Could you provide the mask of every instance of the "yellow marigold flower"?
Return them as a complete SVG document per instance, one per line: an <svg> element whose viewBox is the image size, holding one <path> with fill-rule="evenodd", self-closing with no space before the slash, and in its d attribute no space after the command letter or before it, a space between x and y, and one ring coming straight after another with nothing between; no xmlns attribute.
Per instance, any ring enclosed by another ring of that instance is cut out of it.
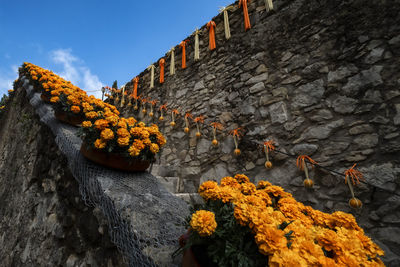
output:
<svg viewBox="0 0 400 267"><path fill-rule="evenodd" d="M45 89L48 89L49 87L50 86L46 83L42 83L42 87Z"/></svg>
<svg viewBox="0 0 400 267"><path fill-rule="evenodd" d="M133 127L137 121L137 120L132 117L129 117L127 120L128 125L131 127Z"/></svg>
<svg viewBox="0 0 400 267"><path fill-rule="evenodd" d="M287 240L283 231L279 229L274 225L263 224L259 227L258 231L255 236L255 240L259 248L259 251L264 255L272 255L277 252L287 249Z"/></svg>
<svg viewBox="0 0 400 267"><path fill-rule="evenodd" d="M204 200L212 199L214 200L218 199L219 187L217 182L213 181L207 181L200 185L200 186L198 191L200 195L201 196L202 196Z"/></svg>
<svg viewBox="0 0 400 267"><path fill-rule="evenodd" d="M138 125L140 127L145 127L146 126L144 122L139 122Z"/></svg>
<svg viewBox="0 0 400 267"><path fill-rule="evenodd" d="M152 143L150 139L148 138L143 140L142 140L145 146L150 147Z"/></svg>
<svg viewBox="0 0 400 267"><path fill-rule="evenodd" d="M157 142L160 146L164 146L166 144L166 140L164 136L160 133L158 133L157 136Z"/></svg>
<svg viewBox="0 0 400 267"><path fill-rule="evenodd" d="M117 125L118 125L118 127L127 129L127 124L125 120L122 119L124 118L120 118L120 120Z"/></svg>
<svg viewBox="0 0 400 267"><path fill-rule="evenodd" d="M38 77L34 75L32 77L33 80L38 80Z"/></svg>
<svg viewBox="0 0 400 267"><path fill-rule="evenodd" d="M97 116L97 113L92 111L93 112L89 112L85 113L86 118L91 119L97 118L98 114Z"/></svg>
<svg viewBox="0 0 400 267"><path fill-rule="evenodd" d="M352 229L360 231L362 230L358 225L353 215L351 214L340 211L337 211L331 214L332 221L331 223L332 227L343 227L348 229Z"/></svg>
<svg viewBox="0 0 400 267"><path fill-rule="evenodd" d="M151 143L150 150L153 154L155 154L159 152L159 146L158 145L153 143L152 145Z"/></svg>
<svg viewBox="0 0 400 267"><path fill-rule="evenodd" d="M261 180L261 181L258 182L257 189L263 189L267 187L272 185L270 182Z"/></svg>
<svg viewBox="0 0 400 267"><path fill-rule="evenodd" d="M297 252L286 248L286 249L281 250L269 257L269 259L268 266L273 267L296 266L301 267L306 267L310 266L305 259L299 256Z"/></svg>
<svg viewBox="0 0 400 267"><path fill-rule="evenodd" d="M240 189L241 188L240 185L237 180L232 177L228 176L223 178L222 177L220 184L223 187L231 187L236 189Z"/></svg>
<svg viewBox="0 0 400 267"><path fill-rule="evenodd" d="M246 175L242 174L237 174L233 177L240 183L248 183L250 182L249 179Z"/></svg>
<svg viewBox="0 0 400 267"><path fill-rule="evenodd" d="M105 148L106 144L107 143L103 141L105 140L97 139L94 144L97 149L101 149Z"/></svg>
<svg viewBox="0 0 400 267"><path fill-rule="evenodd" d="M103 140L112 140L114 137L114 133L111 129L107 128L103 130L102 130L100 135Z"/></svg>
<svg viewBox="0 0 400 267"><path fill-rule="evenodd" d="M93 127L92 126L92 122L90 121L83 121L82 123L82 127L87 128Z"/></svg>
<svg viewBox="0 0 400 267"><path fill-rule="evenodd" d="M130 156L134 157L139 156L140 152L140 150L136 148L137 147L133 145L129 147L128 151L130 155Z"/></svg>
<svg viewBox="0 0 400 267"><path fill-rule="evenodd" d="M239 197L239 192L236 190L230 187L226 186L222 187L219 187L218 194L218 199L225 203L232 202L237 198Z"/></svg>
<svg viewBox="0 0 400 267"><path fill-rule="evenodd" d="M240 191L241 189L241 192L245 195L250 195L256 192L256 186L252 183L248 182L250 183L244 183L240 184L241 186Z"/></svg>
<svg viewBox="0 0 400 267"><path fill-rule="evenodd" d="M119 128L117 131L117 133L118 137L123 138L130 137L130 135L129 131L125 128Z"/></svg>
<svg viewBox="0 0 400 267"><path fill-rule="evenodd" d="M280 196L281 197L292 197L291 193L285 192L283 188L279 186L272 185L262 189L266 192L271 194L276 197Z"/></svg>
<svg viewBox="0 0 400 267"><path fill-rule="evenodd" d="M118 116L112 115L114 116L109 116L105 118L110 124L111 122L111 125L116 126L118 122L119 118Z"/></svg>
<svg viewBox="0 0 400 267"><path fill-rule="evenodd" d="M72 107L71 105L71 111L76 114L80 112L80 107L78 106L73 105Z"/></svg>
<svg viewBox="0 0 400 267"><path fill-rule="evenodd" d="M142 140L138 139L135 139L135 140L132 145L132 146L136 147L139 151L143 150L145 147L145 146Z"/></svg>
<svg viewBox="0 0 400 267"><path fill-rule="evenodd" d="M198 211L192 215L190 223L191 228L195 231L201 236L205 237L206 236L211 236L215 231L217 227L217 224L215 220L215 214L212 212L204 210L200 210Z"/></svg>
<svg viewBox="0 0 400 267"><path fill-rule="evenodd" d="M53 96L55 97L51 97L50 100L51 103L56 103L60 101L58 100L60 100L58 96Z"/></svg>
<svg viewBox="0 0 400 267"><path fill-rule="evenodd" d="M95 127L99 130L103 130L109 126L109 125L108 121L103 119L98 119L100 120L96 120L95 123Z"/></svg>
<svg viewBox="0 0 400 267"><path fill-rule="evenodd" d="M120 147L124 147L129 145L129 142L130 138L128 137L121 137L117 139L118 144Z"/></svg>
<svg viewBox="0 0 400 267"><path fill-rule="evenodd" d="M138 127L134 127L130 129L130 133L132 136L139 137L141 136L142 128Z"/></svg>

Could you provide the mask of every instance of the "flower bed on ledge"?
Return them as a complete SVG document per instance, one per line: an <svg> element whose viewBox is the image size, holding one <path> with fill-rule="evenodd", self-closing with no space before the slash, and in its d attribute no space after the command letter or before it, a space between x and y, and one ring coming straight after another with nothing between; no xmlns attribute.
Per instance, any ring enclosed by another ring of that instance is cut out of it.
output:
<svg viewBox="0 0 400 267"><path fill-rule="evenodd" d="M153 161L160 148L165 145L166 141L156 125L147 126L142 122L138 122L134 117L126 118L119 116L119 112L116 107L100 100L92 96L88 96L85 91L51 72L30 63L24 63L20 70L21 74L26 76L34 86L36 91L41 92L43 97L49 99L52 106L57 114L66 119L62 121L75 125L78 124L82 126L81 130L79 131L86 150L103 152L100 154L108 153L115 156L124 158L129 162L133 162L137 163L138 161L149 162ZM85 155L95 155L97 153L86 153ZM100 163L94 158L88 158L94 161ZM125 170L129 170L129 168L121 168ZM142 167L147 164L141 164ZM114 167L121 169L117 166Z"/></svg>
<svg viewBox="0 0 400 267"><path fill-rule="evenodd" d="M212 266L211 261L219 266L267 266L302 266L385 266L379 257L385 253L370 239L358 225L354 217L350 214L338 211L330 214L319 211L296 201L291 194L284 191L281 187L273 185L266 181L260 181L257 186L250 182L248 177L238 173L235 177L224 177L219 184L213 181L208 181L199 186L199 193L207 203L193 214L188 220L189 233L186 242L185 249L192 247L203 248L209 258L209 262L204 261L204 256L196 258L201 266Z"/></svg>

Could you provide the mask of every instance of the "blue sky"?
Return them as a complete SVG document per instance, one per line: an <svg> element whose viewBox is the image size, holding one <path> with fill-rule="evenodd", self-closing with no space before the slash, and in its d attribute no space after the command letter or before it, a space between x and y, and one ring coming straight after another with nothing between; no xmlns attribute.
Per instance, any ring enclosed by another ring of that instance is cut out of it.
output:
<svg viewBox="0 0 400 267"><path fill-rule="evenodd" d="M103 85L111 85L114 80L118 80L119 85L124 84L166 53L170 48L178 44L198 27L202 26L218 13L219 7L231 4L235 0L212 0L136 1L132 0L128 1L77 0L61 1L54 0L20 1L12 1L0 0L0 7L0 92L0 96L10 89L12 81L17 78L16 71L21 64L26 61L54 71L83 89L90 91L99 89Z"/></svg>

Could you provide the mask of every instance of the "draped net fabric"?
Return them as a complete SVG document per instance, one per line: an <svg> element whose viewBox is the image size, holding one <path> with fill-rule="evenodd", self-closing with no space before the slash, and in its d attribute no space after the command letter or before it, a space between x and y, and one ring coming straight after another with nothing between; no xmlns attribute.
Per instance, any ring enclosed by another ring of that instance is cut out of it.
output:
<svg viewBox="0 0 400 267"><path fill-rule="evenodd" d="M147 172L131 173L108 169L87 160L80 153L81 140L77 135L78 128L58 122L50 105L45 104L40 98L40 94L35 92L33 87L25 77L20 77L30 102L39 116L41 121L49 127L55 136L55 140L60 150L68 160L68 167L79 185L80 194L87 206L100 208L108 222L110 238L124 256L129 266L175 266L170 256L177 247L177 241L180 235L185 232L184 221L189 214L189 209L186 203L169 192L160 184L156 178Z"/></svg>

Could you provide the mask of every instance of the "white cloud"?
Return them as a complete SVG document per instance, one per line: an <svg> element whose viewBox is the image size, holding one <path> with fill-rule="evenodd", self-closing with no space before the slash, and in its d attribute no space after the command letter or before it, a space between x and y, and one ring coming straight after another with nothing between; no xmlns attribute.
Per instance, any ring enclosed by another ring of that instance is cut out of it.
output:
<svg viewBox="0 0 400 267"><path fill-rule="evenodd" d="M6 94L6 93L8 89L12 89L13 83L14 80L17 79L18 75L18 67L17 65L13 65L8 68L9 69L4 70L0 69L0 98L2 94Z"/></svg>
<svg viewBox="0 0 400 267"><path fill-rule="evenodd" d="M89 92L88 94L92 94L98 98L101 98L101 93L100 88L105 85L100 81L97 75L92 74L89 68L85 65L84 61L73 55L71 49L58 49L50 52L50 57L53 62L57 64L61 64L63 66L63 70L59 75L65 79L70 81L74 84L78 86L82 89ZM96 92L91 92L96 90Z"/></svg>

